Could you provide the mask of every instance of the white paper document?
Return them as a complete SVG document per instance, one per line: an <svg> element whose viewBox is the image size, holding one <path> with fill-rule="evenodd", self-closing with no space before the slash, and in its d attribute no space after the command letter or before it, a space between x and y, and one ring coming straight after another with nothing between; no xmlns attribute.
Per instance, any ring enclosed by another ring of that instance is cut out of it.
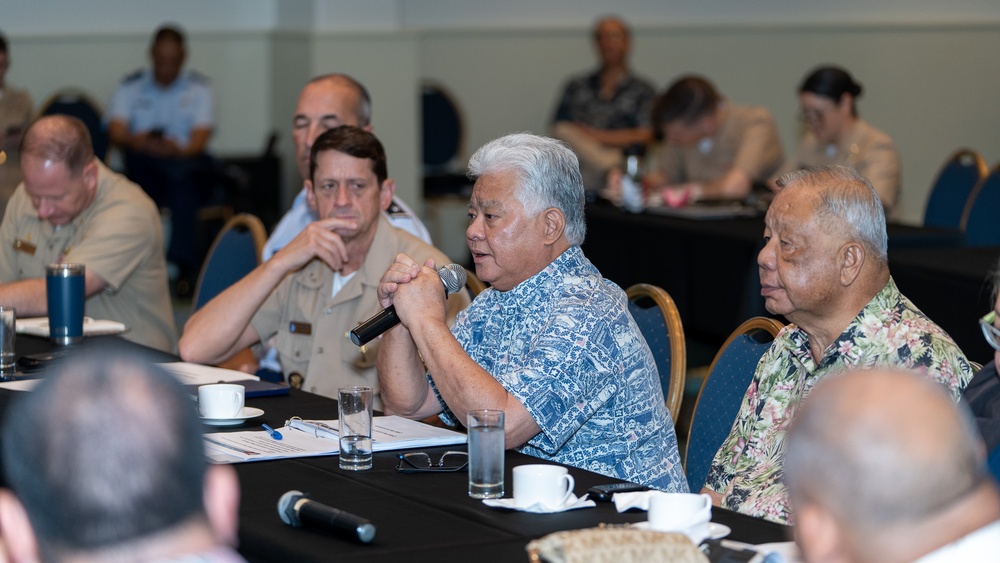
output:
<svg viewBox="0 0 1000 563"><path fill-rule="evenodd" d="M206 455L215 463L225 463L333 455L339 455L339 442L336 438L337 420L305 420L294 423L300 430L287 424L279 429L284 439L275 441L265 430L205 433L204 440ZM373 418L373 451L399 450L422 447L432 447L465 443L467 438L464 434L396 416L382 416ZM318 432L309 431L308 426L319 428Z"/></svg>
<svg viewBox="0 0 1000 563"><path fill-rule="evenodd" d="M99 320L88 317L84 317L83 330L83 336L111 335L123 333L127 329L126 325L120 322L109 320ZM43 337L49 337L49 322L47 317L34 317L30 318L22 318L16 320L16 333L26 334Z"/></svg>
<svg viewBox="0 0 1000 563"><path fill-rule="evenodd" d="M180 380L183 385L199 385L235 382L243 380L259 380L258 376L235 370L184 362L170 362L157 364Z"/></svg>

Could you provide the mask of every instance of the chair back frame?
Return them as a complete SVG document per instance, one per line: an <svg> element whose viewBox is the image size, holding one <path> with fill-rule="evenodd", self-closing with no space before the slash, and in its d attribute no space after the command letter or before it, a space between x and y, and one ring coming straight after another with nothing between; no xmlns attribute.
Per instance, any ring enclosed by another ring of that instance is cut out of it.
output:
<svg viewBox="0 0 1000 563"><path fill-rule="evenodd" d="M977 201L987 188L993 184L1000 184L1000 164L998 164L984 177L982 178L973 190L966 203L963 213L960 225L960 230L966 234L966 246L983 246L983 243L977 239L975 233L971 234L972 240L969 239L969 226ZM989 229L991 232L995 219L995 215L990 214L989 219ZM987 241L986 245L996 244L999 242L991 241ZM1000 185L992 187L995 190L1000 190ZM999 235L996 241L1000 241ZM977 229L978 232L984 229Z"/></svg>
<svg viewBox="0 0 1000 563"><path fill-rule="evenodd" d="M258 266L262 261L262 253L267 237L266 230L259 218L254 215L246 213L240 213L229 219L215 238L206 256L196 282L192 303L196 306L199 302L201 292L204 279L210 263L216 252L217 248L227 233L234 229L246 229L252 237Z"/></svg>
<svg viewBox="0 0 1000 563"><path fill-rule="evenodd" d="M629 287L626 292L629 301L636 301L643 298L650 298L660 310L667 328L670 347L670 364L669 389L664 390L665 405L675 424L679 415L684 391L686 372L686 343L681 320L678 309L668 292L657 286L644 283L639 283Z"/></svg>
<svg viewBox="0 0 1000 563"><path fill-rule="evenodd" d="M476 296L487 288L487 285L477 277L474 271L465 268L466 274L466 284L465 284L469 291L472 299L476 299Z"/></svg>
<svg viewBox="0 0 1000 563"><path fill-rule="evenodd" d="M989 169L983 157L977 151L966 148L962 148L953 153L942 165L938 171L927 199L927 205L924 215L924 225L958 229L962 227L965 216L965 208L973 196L976 188L983 179L988 175ZM955 166L974 171L976 178L972 185L967 186L968 191L956 218L956 223L952 225L942 224L942 205L949 210L953 208L948 204L946 192L956 190L956 185L942 185L942 177Z"/></svg>

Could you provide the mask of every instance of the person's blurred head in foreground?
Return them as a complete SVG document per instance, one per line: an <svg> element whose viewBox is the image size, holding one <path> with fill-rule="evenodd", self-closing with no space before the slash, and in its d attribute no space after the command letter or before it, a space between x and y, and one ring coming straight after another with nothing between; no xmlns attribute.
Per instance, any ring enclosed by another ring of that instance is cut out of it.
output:
<svg viewBox="0 0 1000 563"><path fill-rule="evenodd" d="M945 387L918 374L884 369L855 371L831 377L819 382L793 421L787 436L785 477L796 522L796 539L807 562L872 562L889 563L914 560L966 536L1000 519L1000 496L986 469L984 448L974 421L966 409L956 406Z"/></svg>
<svg viewBox="0 0 1000 563"><path fill-rule="evenodd" d="M160 559L209 552L236 541L239 484L231 466L207 464L203 448L201 423L191 396L175 378L159 368L136 357L107 350L85 353L59 365L31 392L17 398L3 421L3 469L8 489L0 490L0 520L3 540L12 561L128 561Z"/></svg>

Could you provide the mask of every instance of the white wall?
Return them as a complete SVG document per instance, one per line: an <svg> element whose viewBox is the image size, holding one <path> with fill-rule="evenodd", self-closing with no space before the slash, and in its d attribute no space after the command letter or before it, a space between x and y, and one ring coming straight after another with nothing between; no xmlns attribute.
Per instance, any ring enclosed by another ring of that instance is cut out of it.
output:
<svg viewBox="0 0 1000 563"><path fill-rule="evenodd" d="M272 128L281 132L288 180L286 199L296 192L289 124L298 90L308 77L331 70L352 73L369 87L375 99L375 129L388 148L391 175L398 180L402 197L419 205L418 85L426 77L453 89L468 121L464 156L492 137L514 130L545 131L562 80L594 64L588 32L595 18L609 11L604 0L505 0L491 3L460 0L175 0L93 0L83 3L48 0L7 0L0 25L10 39L13 64L7 80L30 90L38 103L63 86L83 87L105 104L123 74L145 64L149 33L164 20L178 22L190 32L190 65L211 77L219 95L220 116L213 149L220 153L257 151ZM695 70L711 78L733 101L766 105L777 118L787 150L793 149L798 129L794 91L805 72L818 63L835 62L848 67L867 88L859 106L862 115L897 139L904 161L903 219L919 222L931 177L948 153L961 145L980 149L991 163L1000 158L1000 74L989 63L1000 46L1000 3L993 0L848 0L820 3L791 0L624 0L613 5L635 27L634 67L661 87L678 74Z"/></svg>

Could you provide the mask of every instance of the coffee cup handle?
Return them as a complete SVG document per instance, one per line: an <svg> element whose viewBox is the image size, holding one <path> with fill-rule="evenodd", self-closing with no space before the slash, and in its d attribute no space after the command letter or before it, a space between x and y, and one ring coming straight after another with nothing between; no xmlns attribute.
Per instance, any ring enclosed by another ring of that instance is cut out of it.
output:
<svg viewBox="0 0 1000 563"><path fill-rule="evenodd" d="M573 495L575 487L575 480L573 476L565 473L562 477L563 477L567 484L567 489L565 495L561 499L558 504L561 506L566 503L569 498Z"/></svg>

